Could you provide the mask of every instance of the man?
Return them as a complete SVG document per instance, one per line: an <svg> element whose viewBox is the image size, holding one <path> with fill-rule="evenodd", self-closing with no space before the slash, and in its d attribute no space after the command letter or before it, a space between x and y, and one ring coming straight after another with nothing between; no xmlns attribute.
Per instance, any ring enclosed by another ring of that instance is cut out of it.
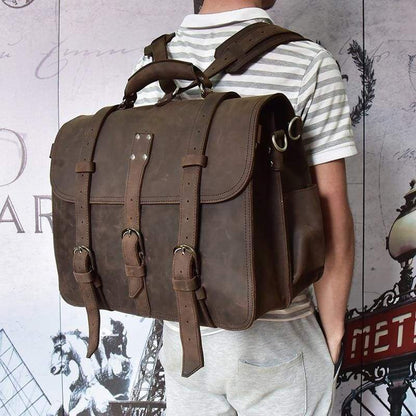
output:
<svg viewBox="0 0 416 416"><path fill-rule="evenodd" d="M261 415L294 416L298 415L325 416L331 413L340 361L341 340L344 333L344 320L351 283L354 258L354 232L353 221L347 197L345 162L344 158L358 153L352 134L349 106L340 72L333 56L321 46L311 41L301 41L279 46L254 63L242 75L219 74L212 78L215 92L234 90L242 96L284 93L304 122L303 139L313 179L318 185L324 217L327 247L324 274L313 286L319 311L318 316L312 297L312 285L297 296L287 309L268 312L245 331L227 331L216 328L201 327L205 366L189 378L181 377L182 352L177 322L165 321L162 348L160 358L165 370L167 405L167 416ZM226 39L247 25L260 21L272 22L266 10L273 6L276 0L205 0L199 14L187 15L168 46L168 58L189 61L204 71L213 60L215 48ZM164 95L158 83L153 83L140 91L135 105L153 104ZM193 88L182 94L182 99L199 98L199 88ZM151 58L142 57L135 69L151 62ZM185 86L188 82L175 80L178 86Z"/></svg>

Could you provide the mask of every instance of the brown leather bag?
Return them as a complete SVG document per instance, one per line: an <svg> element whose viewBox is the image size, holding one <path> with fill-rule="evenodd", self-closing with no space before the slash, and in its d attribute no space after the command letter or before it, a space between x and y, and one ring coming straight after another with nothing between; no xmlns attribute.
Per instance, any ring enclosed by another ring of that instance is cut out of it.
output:
<svg viewBox="0 0 416 416"><path fill-rule="evenodd" d="M322 215L317 185L312 182L301 137L302 123L284 94L277 94L242 98L234 92L220 93L212 92L209 78L220 71L239 73L256 58L279 44L305 38L269 23L256 23L238 32L216 50L215 61L204 73L190 63L164 59L163 51L169 38L165 35L148 47L155 61L139 70L128 80L122 104L103 108L94 115L81 115L61 126L51 150L51 170L54 246L62 298L71 305L86 307L89 325L89 358L96 349L99 341L99 309L115 310L131 314L179 322L183 351L182 377L188 377L204 365L199 325L235 330L249 329L255 319L272 309L286 308L298 293L322 276L325 247ZM166 95L156 105L133 107L137 91L156 80L162 80ZM203 98L195 100L172 100L175 96L193 85L199 85ZM189 87L177 89L172 79L193 80Z"/></svg>

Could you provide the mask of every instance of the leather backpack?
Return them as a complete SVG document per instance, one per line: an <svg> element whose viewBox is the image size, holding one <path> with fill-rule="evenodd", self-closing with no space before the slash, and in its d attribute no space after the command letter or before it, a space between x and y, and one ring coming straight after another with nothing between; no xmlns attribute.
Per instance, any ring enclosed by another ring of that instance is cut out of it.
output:
<svg viewBox="0 0 416 416"><path fill-rule="evenodd" d="M235 34L216 49L214 62L203 72L191 63L167 59L166 44L175 34L162 35L144 50L154 61L140 69L128 79L122 103L103 108L93 115L80 115L61 126L51 150L51 173L54 247L61 295L70 305L86 307L89 326L88 358L96 351L99 340L100 309L114 310L135 315L179 322L183 352L182 377L189 377L204 365L201 342L200 325L231 330L248 329L257 318L272 309L287 308L295 296L323 275L325 246L322 214L317 184L312 182L302 140L302 121L285 95L280 93L242 98L235 92L218 93L212 90L211 77L222 71L233 74L242 73L249 64L279 44L305 39L300 35L270 23L254 23ZM154 81L159 81L166 95L154 105L134 106L138 91ZM175 99L184 91L195 86L201 89L201 99L183 100ZM178 88L173 79L191 80L187 87Z"/></svg>

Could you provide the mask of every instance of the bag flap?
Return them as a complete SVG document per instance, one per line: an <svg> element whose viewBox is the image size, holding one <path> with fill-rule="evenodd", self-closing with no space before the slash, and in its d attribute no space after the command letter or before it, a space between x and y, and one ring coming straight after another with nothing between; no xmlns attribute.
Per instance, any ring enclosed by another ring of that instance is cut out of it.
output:
<svg viewBox="0 0 416 416"><path fill-rule="evenodd" d="M202 107L203 99L193 100L173 101L163 106L145 106L116 111L108 116L100 132L95 149L94 160L96 167L91 180L91 203L112 204L123 204L128 165L132 144L137 133L143 134L150 133L154 135L151 153L145 173L141 193L141 204L180 203L180 185L182 174L181 159L187 152L189 138L193 131L195 117ZM212 203L226 200L234 196L244 188L252 174L259 117L260 113L266 102L277 101L271 107L277 110L281 109L281 100L287 105L291 104L283 94L272 95L228 99L221 104L213 119L205 153L208 158L207 166L202 170L201 181L201 203ZM79 116L64 124L60 129L53 147L51 167L51 181L53 193L64 201L74 202L76 180L75 165L78 161L82 142L86 136L92 116Z"/></svg>

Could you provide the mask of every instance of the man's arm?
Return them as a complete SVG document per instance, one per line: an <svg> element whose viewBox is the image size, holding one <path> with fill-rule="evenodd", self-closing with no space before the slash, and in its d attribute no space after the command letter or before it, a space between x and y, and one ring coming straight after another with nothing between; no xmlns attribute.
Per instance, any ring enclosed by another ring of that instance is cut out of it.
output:
<svg viewBox="0 0 416 416"><path fill-rule="evenodd" d="M318 309L331 355L334 362L338 361L342 337L344 333L344 320L351 286L354 264L355 244L353 219L348 201L345 163L345 159L341 158L330 162L315 165L310 167L313 181L318 184L321 201L325 232L326 250L324 272L321 279L313 284L317 302Z"/></svg>

